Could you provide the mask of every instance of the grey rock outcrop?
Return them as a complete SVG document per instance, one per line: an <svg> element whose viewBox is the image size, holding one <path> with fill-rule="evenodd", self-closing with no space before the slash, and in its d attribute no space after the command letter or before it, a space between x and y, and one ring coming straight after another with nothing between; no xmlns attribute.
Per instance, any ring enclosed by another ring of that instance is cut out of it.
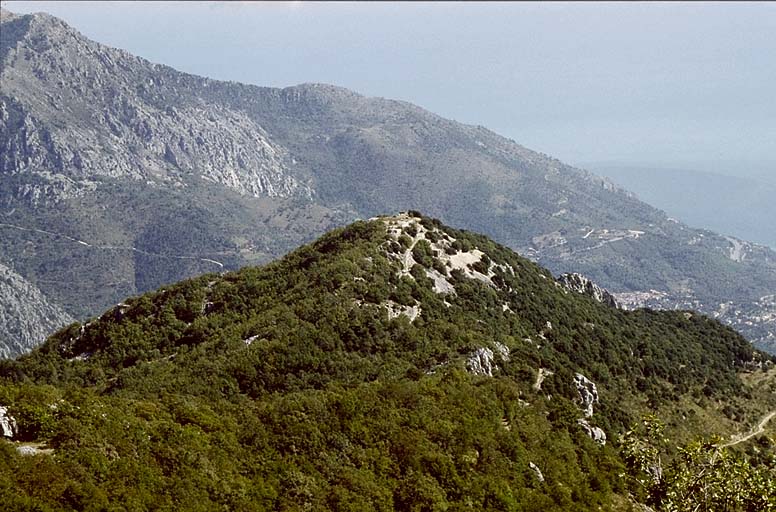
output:
<svg viewBox="0 0 776 512"><path fill-rule="evenodd" d="M586 377L580 373L575 373L574 383L577 389L580 399L580 406L583 411L586 418L592 417L594 412L593 406L599 401L597 386Z"/></svg>
<svg viewBox="0 0 776 512"><path fill-rule="evenodd" d="M583 429L591 439L603 447L606 443L607 437L604 431L599 427L591 425L588 420L584 419L578 419L577 422Z"/></svg>
<svg viewBox="0 0 776 512"><path fill-rule="evenodd" d="M489 348L482 347L477 349L468 356L466 363L467 371L475 375L481 375L491 377L493 376L493 372L497 367L494 360L494 352Z"/></svg>
<svg viewBox="0 0 776 512"><path fill-rule="evenodd" d="M509 361L509 356L510 352L507 346L499 342L494 342L495 351L487 347L482 347L478 348L468 355L466 362L466 367L467 371L475 375L479 375L493 377L493 372L498 371L499 367L496 362L496 355L503 361Z"/></svg>
<svg viewBox="0 0 776 512"><path fill-rule="evenodd" d="M605 289L599 286L586 277L578 273L567 273L562 275L558 278L558 282L565 288L573 292L589 296L597 301L614 308L619 307L616 298L609 292Z"/></svg>
<svg viewBox="0 0 776 512"><path fill-rule="evenodd" d="M0 433L2 436L10 439L13 438L16 433L16 427L17 427L15 419L8 414L8 409L4 406L0 406Z"/></svg>
<svg viewBox="0 0 776 512"><path fill-rule="evenodd" d="M44 341L47 336L62 327L74 321L62 308L52 303L34 286L12 270L4 265L0 264L0 358L10 358L27 352Z"/></svg>

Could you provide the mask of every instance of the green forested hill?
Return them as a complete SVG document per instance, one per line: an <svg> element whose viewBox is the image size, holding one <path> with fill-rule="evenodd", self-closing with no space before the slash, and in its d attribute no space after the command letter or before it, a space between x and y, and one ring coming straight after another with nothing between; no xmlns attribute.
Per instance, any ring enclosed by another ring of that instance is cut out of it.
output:
<svg viewBox="0 0 776 512"><path fill-rule="evenodd" d="M735 332L706 317L688 312L621 311L559 285L549 272L484 237L446 227L434 220L412 213L359 222L333 232L271 264L193 279L123 302L93 321L64 328L28 356L0 363L0 404L17 423L13 442L0 443L0 500L15 510L570 510L628 509L630 500L648 498L629 475L632 464L620 453L619 435L648 411L660 411L675 435L730 433L774 404L739 378L744 368L767 368L771 361ZM698 410L718 421L699 431ZM769 468L767 439L756 467ZM23 456L18 449L39 450L35 456Z"/></svg>

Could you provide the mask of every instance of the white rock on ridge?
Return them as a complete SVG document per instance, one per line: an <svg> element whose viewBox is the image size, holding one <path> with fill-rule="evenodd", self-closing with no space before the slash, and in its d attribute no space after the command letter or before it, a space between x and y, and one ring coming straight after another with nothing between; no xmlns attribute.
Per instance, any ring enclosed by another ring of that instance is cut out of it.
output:
<svg viewBox="0 0 776 512"><path fill-rule="evenodd" d="M593 413L593 405L599 402L599 398L597 388L595 384L586 377L580 373L575 373L574 383L580 396L581 406L586 418L592 417Z"/></svg>
<svg viewBox="0 0 776 512"><path fill-rule="evenodd" d="M578 419L577 422L595 442L602 446L605 446L607 438L605 432L599 427L592 426L586 419Z"/></svg>
<svg viewBox="0 0 776 512"><path fill-rule="evenodd" d="M2 432L2 436L10 439L13 438L17 431L17 427L15 419L9 415L6 406L0 406L0 429Z"/></svg>
<svg viewBox="0 0 776 512"><path fill-rule="evenodd" d="M442 294L447 294L445 293L454 294L455 292L455 288L441 273L434 269L426 269L426 275L434 281L434 289L435 293Z"/></svg>
<svg viewBox="0 0 776 512"><path fill-rule="evenodd" d="M435 228L427 229L422 223L422 219L405 212L389 217L378 217L370 220L382 219L386 225L386 229L391 241L398 242L402 235L409 237L411 241L409 247L403 248L401 253L397 254L391 251L385 251L389 258L400 261L401 265L398 275L412 277L410 273L413 266L417 263L413 255L413 250L420 240L426 240L435 254L434 258L445 268L445 275L436 269L425 268L426 275L434 282L434 291L439 294L455 294L455 287L448 279L449 273L455 270L461 271L464 277L480 281L493 288L497 288L492 278L496 276L496 269L515 276L515 269L508 265L490 262L487 274L474 269L473 265L480 262L485 254L476 248L466 251L454 251L450 249L457 240L441 230ZM431 231L435 236L431 237L427 236Z"/></svg>
<svg viewBox="0 0 776 512"><path fill-rule="evenodd" d="M614 308L619 308L617 301L613 295L605 289L599 286L583 275L576 273L567 273L562 275L558 278L558 282L566 289L580 294L587 295L599 302Z"/></svg>

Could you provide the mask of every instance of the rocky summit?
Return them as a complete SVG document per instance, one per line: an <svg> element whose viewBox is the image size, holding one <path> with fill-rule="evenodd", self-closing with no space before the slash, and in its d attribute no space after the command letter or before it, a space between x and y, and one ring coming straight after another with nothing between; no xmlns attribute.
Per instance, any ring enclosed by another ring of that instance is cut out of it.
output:
<svg viewBox="0 0 776 512"><path fill-rule="evenodd" d="M524 147L482 127L456 123L404 102L368 97L332 85L306 84L280 89L213 80L184 73L91 41L61 20L45 14L16 16L3 12L0 43L0 260L73 318L84 320L132 295L197 274L267 262L333 228L360 218L414 208L463 228L485 233L557 273L580 273L609 290L623 307L692 308L727 321L760 347L771 349L776 331L770 298L776 289L776 255L770 249L683 225L601 178ZM24 340L39 339L38 334L28 331Z"/></svg>

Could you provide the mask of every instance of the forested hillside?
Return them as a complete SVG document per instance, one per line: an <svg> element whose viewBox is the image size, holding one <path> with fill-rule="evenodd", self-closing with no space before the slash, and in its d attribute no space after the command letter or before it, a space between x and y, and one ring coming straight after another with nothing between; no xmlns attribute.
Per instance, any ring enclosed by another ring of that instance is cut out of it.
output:
<svg viewBox="0 0 776 512"><path fill-rule="evenodd" d="M0 405L7 417L13 441L0 443L0 497L14 509L251 510L629 510L638 500L661 506L671 498L644 490L632 452L650 454L621 436L647 412L658 412L675 442L710 434L728 435L744 429L761 414L775 408L770 357L756 351L737 332L693 312L623 311L554 280L550 272L483 236L446 227L436 220L411 213L359 222L333 232L271 264L223 274L209 274L128 299L93 320L64 328L28 356L0 363ZM773 509L773 447L765 437L757 457L749 456L736 511ZM669 446L665 469L677 452ZM746 372L761 384L740 378Z"/></svg>

